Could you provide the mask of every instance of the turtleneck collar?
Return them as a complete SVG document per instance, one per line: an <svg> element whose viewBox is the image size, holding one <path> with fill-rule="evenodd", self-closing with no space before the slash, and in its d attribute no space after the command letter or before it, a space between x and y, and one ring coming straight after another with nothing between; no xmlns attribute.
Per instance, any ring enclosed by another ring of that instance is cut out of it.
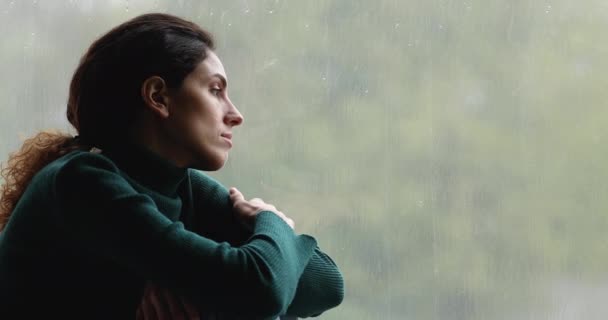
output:
<svg viewBox="0 0 608 320"><path fill-rule="evenodd" d="M172 196L176 195L179 185L187 175L188 168L181 168L147 148L141 145L129 142L120 145L106 146L103 148L102 153L114 161L117 166L129 176L142 185L166 196Z"/></svg>

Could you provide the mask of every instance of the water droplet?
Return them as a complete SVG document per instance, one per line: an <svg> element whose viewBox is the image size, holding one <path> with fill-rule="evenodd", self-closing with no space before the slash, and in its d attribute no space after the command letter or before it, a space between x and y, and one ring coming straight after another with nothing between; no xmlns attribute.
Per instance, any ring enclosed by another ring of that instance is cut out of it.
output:
<svg viewBox="0 0 608 320"><path fill-rule="evenodd" d="M247 9L243 12L246 14L247 14L251 11L248 9Z"/></svg>
<svg viewBox="0 0 608 320"><path fill-rule="evenodd" d="M230 23L228 23L228 27L231 27L232 24Z"/></svg>
<svg viewBox="0 0 608 320"><path fill-rule="evenodd" d="M267 12L270 14L274 14L272 13L275 11L271 10Z"/></svg>
<svg viewBox="0 0 608 320"><path fill-rule="evenodd" d="M309 24L305 24L305 28L308 29L309 29Z"/></svg>
<svg viewBox="0 0 608 320"><path fill-rule="evenodd" d="M395 23L394 28L396 29L400 27L400 23Z"/></svg>

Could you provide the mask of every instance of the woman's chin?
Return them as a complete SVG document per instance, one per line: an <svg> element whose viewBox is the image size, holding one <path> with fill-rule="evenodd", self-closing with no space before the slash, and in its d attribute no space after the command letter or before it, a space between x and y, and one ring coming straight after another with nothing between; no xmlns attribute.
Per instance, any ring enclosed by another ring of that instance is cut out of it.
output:
<svg viewBox="0 0 608 320"><path fill-rule="evenodd" d="M216 157L212 159L202 159L192 166L192 168L204 171L215 171L219 170L224 166L228 158L227 155L223 157Z"/></svg>

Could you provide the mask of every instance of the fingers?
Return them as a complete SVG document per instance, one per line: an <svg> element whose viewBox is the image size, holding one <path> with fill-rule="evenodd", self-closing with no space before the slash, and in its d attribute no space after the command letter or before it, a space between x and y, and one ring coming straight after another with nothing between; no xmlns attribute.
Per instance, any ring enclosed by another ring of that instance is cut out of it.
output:
<svg viewBox="0 0 608 320"><path fill-rule="evenodd" d="M265 204L265 203L262 199L258 198L251 198L253 199L249 200L251 203L258 204Z"/></svg>
<svg viewBox="0 0 608 320"><path fill-rule="evenodd" d="M295 224L293 220L288 217L282 212L278 210L274 205L266 203L260 198L253 198L248 201L244 198L243 194L236 188L233 187L229 189L230 195L231 200L235 209L242 217L246 217L246 219L250 219L256 216L259 212L264 211L270 211L274 213L282 219L293 229L295 228Z"/></svg>
<svg viewBox="0 0 608 320"><path fill-rule="evenodd" d="M230 197L233 203L237 202L238 201L244 201L244 197L243 195L237 188L233 187L229 190Z"/></svg>
<svg viewBox="0 0 608 320"><path fill-rule="evenodd" d="M247 202L251 205L257 209L257 211L261 211L261 209L269 207L273 210L277 209L272 205L266 203L260 198L252 198L251 200L247 201L239 190L233 187L231 188L230 189L230 196L233 203L236 206L243 202Z"/></svg>
<svg viewBox="0 0 608 320"><path fill-rule="evenodd" d="M254 198L250 200L249 199L249 203L257 208L258 213L259 212L264 210L277 211L276 207L274 205L264 202L262 199L258 198Z"/></svg>
<svg viewBox="0 0 608 320"><path fill-rule="evenodd" d="M232 186L229 190L230 197L233 202L234 203L238 201L246 201L243 195L237 188L233 187ZM262 206L263 205L268 205L260 198L252 198L249 202L254 205Z"/></svg>
<svg viewBox="0 0 608 320"><path fill-rule="evenodd" d="M185 320L190 318L185 316L183 311L181 307L183 302L171 292L169 290L163 289L162 292L164 300L166 301L169 308L169 314L173 320Z"/></svg>
<svg viewBox="0 0 608 320"><path fill-rule="evenodd" d="M185 311L185 319L190 320L199 320L200 318L198 310L195 306L188 301L181 297L181 301Z"/></svg>
<svg viewBox="0 0 608 320"><path fill-rule="evenodd" d="M154 289L152 285L148 284L146 287L136 315L136 319L141 320L152 320L159 319L159 315L158 315L156 306L152 300L152 295Z"/></svg>
<svg viewBox="0 0 608 320"><path fill-rule="evenodd" d="M171 291L166 288L162 288L151 283L148 283L145 289L143 297L139 307L136 312L136 319L141 320L159 320L163 319L188 320L200 319L199 313L197 307L194 305L186 298L177 293Z"/></svg>
<svg viewBox="0 0 608 320"><path fill-rule="evenodd" d="M136 312L136 320L144 320L149 319L147 310L148 306L146 301L142 301L139 306Z"/></svg>
<svg viewBox="0 0 608 320"><path fill-rule="evenodd" d="M160 288L154 285L150 289L149 294L149 298L150 300L148 301L154 311L155 316L156 315L155 319L163 319L165 313L167 308L165 307L161 297L160 298L159 292Z"/></svg>

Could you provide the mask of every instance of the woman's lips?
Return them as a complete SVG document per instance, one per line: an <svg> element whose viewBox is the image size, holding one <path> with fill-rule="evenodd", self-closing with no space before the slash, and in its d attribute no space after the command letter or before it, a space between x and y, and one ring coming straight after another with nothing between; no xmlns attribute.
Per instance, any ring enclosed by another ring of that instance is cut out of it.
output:
<svg viewBox="0 0 608 320"><path fill-rule="evenodd" d="M230 133L226 133L221 135L228 143L230 148L231 146L232 148L233 143L232 145L232 134Z"/></svg>

